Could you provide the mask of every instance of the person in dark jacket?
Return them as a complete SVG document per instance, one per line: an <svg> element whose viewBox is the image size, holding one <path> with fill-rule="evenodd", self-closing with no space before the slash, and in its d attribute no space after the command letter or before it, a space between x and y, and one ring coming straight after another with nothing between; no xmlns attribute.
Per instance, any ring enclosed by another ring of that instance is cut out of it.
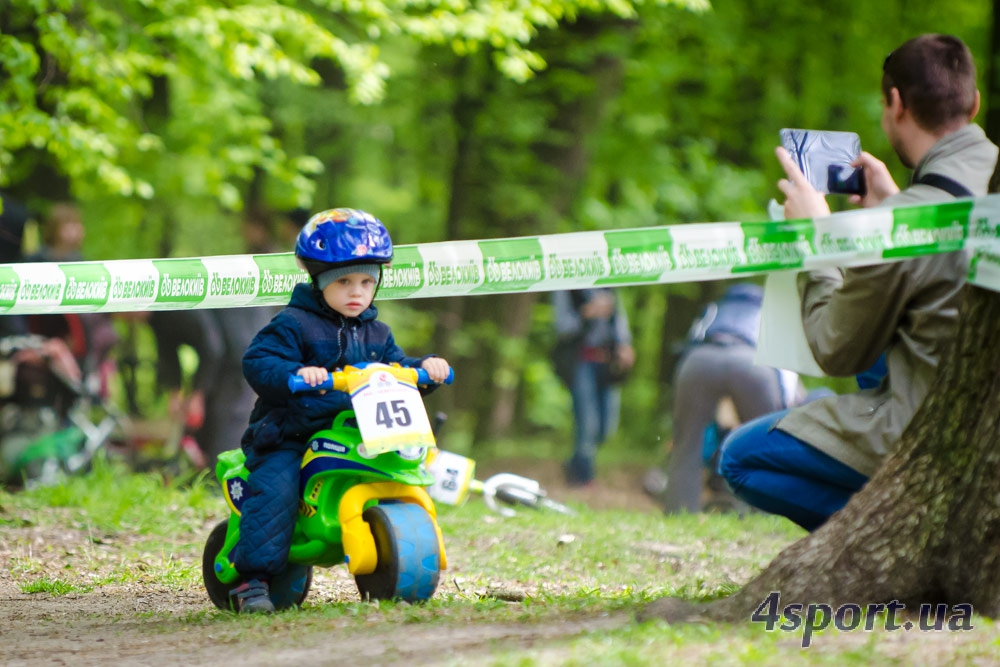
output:
<svg viewBox="0 0 1000 667"><path fill-rule="evenodd" d="M119 340L111 313L64 313L51 315L39 314L27 316L31 332L52 339L63 339L69 347L84 377L97 382L99 396L107 398L109 390L108 384L115 371L115 365L111 354ZM25 262L65 263L83 261L82 244L85 237L85 229L82 212L76 204L68 202L57 202L50 207L42 225L43 245L33 254L26 257Z"/></svg>
<svg viewBox="0 0 1000 667"><path fill-rule="evenodd" d="M208 461L206 444L200 432L208 418L208 401L216 396L221 409L234 413L239 411L223 404L239 386L228 387L219 381L219 370L225 351L224 341L217 322L215 310L190 309L192 310L154 311L143 314L156 338L157 360L157 379L159 386L169 394L168 415L176 427L170 444L184 448L194 464L200 467L210 466L218 452L213 453L212 461ZM181 351L186 345L196 353L198 361L196 371L187 383L181 360ZM248 406L243 414L243 422L227 448L231 449L238 446L251 410ZM241 369L242 349L240 353L238 384L244 385ZM248 386L246 392L252 394Z"/></svg>
<svg viewBox="0 0 1000 667"><path fill-rule="evenodd" d="M627 314L615 291L608 287L582 290L552 292L559 353L566 369L556 369L571 392L574 420L574 442L573 453L563 466L566 481L570 486L585 487L592 485L596 473L595 464L599 446L617 430L620 409L621 385L627 372L634 364L635 356Z"/></svg>
<svg viewBox="0 0 1000 667"><path fill-rule="evenodd" d="M64 414L67 404L75 398L62 382L57 381L56 375L75 381L81 379L81 370L70 348L62 338L36 336L31 326L31 316L20 314L0 316L0 339L7 339L2 346L9 358L0 363L0 373L5 375L0 392L0 402L9 398L29 404L46 405L55 408L60 415ZM4 195L0 197L0 264L25 262L22 249L25 229L32 215L30 210L12 197Z"/></svg>
<svg viewBox="0 0 1000 667"><path fill-rule="evenodd" d="M393 246L388 232L380 221L368 213L352 209L331 209L314 215L299 234L294 252L301 266L309 273L311 281L295 286L289 303L255 336L243 358L244 375L258 397L242 440L248 477L249 494L242 507L239 541L234 553L234 564L245 582L232 591L242 612L271 612L274 608L269 596L268 581L285 569L297 514L300 465L310 435L329 425L336 414L351 407L349 395L343 392L292 394L288 388L288 377L299 374L311 387L326 381L330 370L363 362L398 363L406 367L423 367L434 382L444 382L451 368L442 357L408 357L396 343L389 327L377 319L378 311L372 304L381 277L382 267L393 259Z"/></svg>

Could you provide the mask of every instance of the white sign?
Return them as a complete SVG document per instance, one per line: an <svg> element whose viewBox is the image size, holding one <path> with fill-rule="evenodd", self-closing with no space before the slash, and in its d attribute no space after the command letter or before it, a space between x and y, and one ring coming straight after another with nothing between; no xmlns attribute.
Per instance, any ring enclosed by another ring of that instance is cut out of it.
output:
<svg viewBox="0 0 1000 667"><path fill-rule="evenodd" d="M422 398L414 385L401 382L388 370L379 370L367 375L356 387L351 387L351 399L367 455L373 456L388 451L396 451L411 447L434 447L435 442Z"/></svg>
<svg viewBox="0 0 1000 667"><path fill-rule="evenodd" d="M446 451L440 450L428 467L435 480L433 485L427 489L429 494L436 502L449 505L460 505L467 499L470 488L470 483L474 475L475 461L466 457Z"/></svg>

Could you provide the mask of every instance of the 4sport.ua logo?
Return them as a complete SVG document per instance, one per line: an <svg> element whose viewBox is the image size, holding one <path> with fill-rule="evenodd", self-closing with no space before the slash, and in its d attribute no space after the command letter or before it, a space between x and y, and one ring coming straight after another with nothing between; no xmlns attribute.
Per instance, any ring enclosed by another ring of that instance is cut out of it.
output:
<svg viewBox="0 0 1000 667"><path fill-rule="evenodd" d="M832 625L836 631L850 632L860 629L869 633L878 626L889 632L918 630L922 632L943 631L959 632L973 630L973 608L971 604L955 604L950 607L945 604L920 604L916 624L912 619L912 612L908 612L906 605L896 600L886 603L872 603L865 605L850 603L842 604L835 608L831 605L823 603L793 603L780 607L780 591L772 591L757 607L749 619L753 623L764 623L766 631L802 632L801 647L808 648L811 644L814 633L827 629Z"/></svg>

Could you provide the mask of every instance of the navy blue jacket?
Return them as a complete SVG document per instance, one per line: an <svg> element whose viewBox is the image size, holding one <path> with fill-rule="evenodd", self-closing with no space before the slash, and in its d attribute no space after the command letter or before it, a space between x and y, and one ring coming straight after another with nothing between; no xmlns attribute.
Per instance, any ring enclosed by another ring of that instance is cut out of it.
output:
<svg viewBox="0 0 1000 667"><path fill-rule="evenodd" d="M348 394L338 391L292 394L287 385L289 377L305 366L320 366L331 370L362 362L398 363L410 367L419 367L423 358L408 357L396 343L388 325L377 320L378 310L372 305L357 318L346 317L328 307L319 290L307 283L296 285L289 303L254 338L243 357L243 374L258 396L242 441L244 449L252 446L259 454L278 447L301 445L304 451L305 442L313 433L327 427L338 412L352 408Z"/></svg>

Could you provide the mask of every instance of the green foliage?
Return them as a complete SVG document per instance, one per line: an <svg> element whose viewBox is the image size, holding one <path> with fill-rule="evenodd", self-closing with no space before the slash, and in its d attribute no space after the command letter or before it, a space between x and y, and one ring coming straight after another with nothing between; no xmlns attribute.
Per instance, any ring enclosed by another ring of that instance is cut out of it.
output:
<svg viewBox="0 0 1000 667"><path fill-rule="evenodd" d="M0 7L0 185L43 211L52 200L71 196L81 200L88 228L85 253L91 259L244 252L239 220L246 213L349 205L371 210L385 220L400 244L708 221L762 219L780 173L772 154L779 128L794 126L857 131L865 148L885 160L901 182L907 176L880 131L879 64L888 51L917 32L948 31L969 42L985 78L991 5L983 1L801 5L764 0L678 0L382 1L120 0L113 8L98 0L33 0ZM475 364L477 378L450 407L454 441L477 447L492 420L485 396L512 389L518 393L518 418L504 438L569 440L568 400L548 369L549 323L543 298L533 310L527 335L512 336L497 308L415 301L385 307L406 347ZM669 383L664 354L690 323L667 312L666 292L702 297L700 285L622 289L633 320L640 366L625 388L621 440L654 452L669 438Z"/></svg>
<svg viewBox="0 0 1000 667"><path fill-rule="evenodd" d="M494 51L497 68L511 79L525 81L545 62L526 47L538 32L575 19L581 9L633 16L632 2L492 2L474 6L449 2L314 2L312 9L289 2L207 2L182 0L166 3L125 0L112 12L100 1L40 1L3 9L0 54L6 76L0 91L0 165L11 169L16 152L30 146L49 153L82 194L95 187L111 193L149 199L155 194L153 180L140 167L156 158L179 157L195 172L180 172L226 207L236 207L241 199L231 180L247 180L255 167L306 191L319 164L305 156L290 159L271 132L271 121L262 115L257 81L285 79L299 85L316 85L323 79L312 64L321 59L338 63L351 101L368 105L382 100L390 68L378 58L380 37L402 35L425 44L448 44L461 55L486 47ZM170 99L157 87L166 85Z"/></svg>

